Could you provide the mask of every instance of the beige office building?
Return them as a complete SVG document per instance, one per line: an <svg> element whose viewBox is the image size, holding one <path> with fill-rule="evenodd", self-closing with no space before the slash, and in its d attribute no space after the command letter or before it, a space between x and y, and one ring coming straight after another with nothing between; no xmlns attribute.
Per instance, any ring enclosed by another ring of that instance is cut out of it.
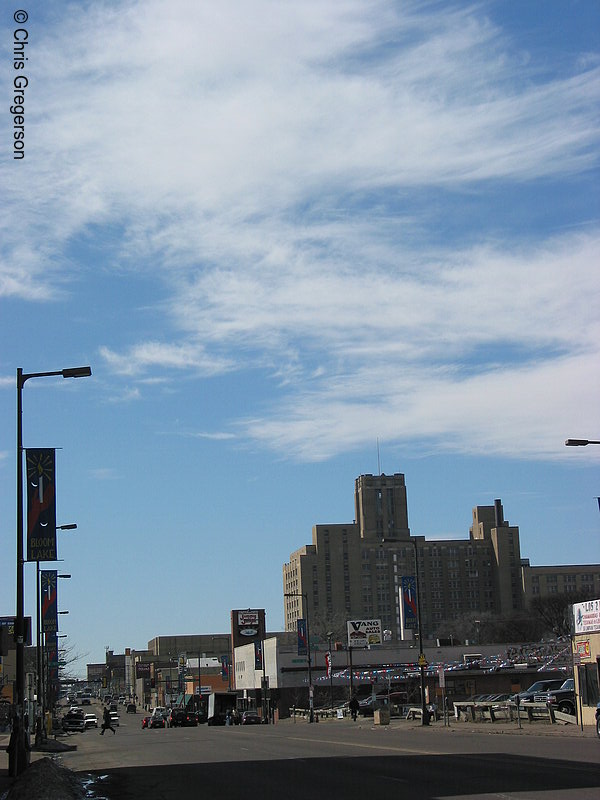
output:
<svg viewBox="0 0 600 800"><path fill-rule="evenodd" d="M600 590L600 565L531 568L528 560L521 560L519 529L505 521L501 500L496 500L493 506L475 506L468 539L434 541L411 535L408 524L407 496L404 474L389 475L361 475L355 481L355 521L344 524L314 525L311 543L294 552L283 568L284 596L284 610L286 631L296 630L296 619L308 615L311 625L322 631L332 628L339 632L341 620L372 618L380 619L391 640L411 638L412 632L403 630L401 619L401 577L414 576L418 565L419 593L424 638L444 637L444 625L460 619L464 615L486 612L504 617L526 609L529 598L549 593L554 584L562 591L569 585Z"/></svg>

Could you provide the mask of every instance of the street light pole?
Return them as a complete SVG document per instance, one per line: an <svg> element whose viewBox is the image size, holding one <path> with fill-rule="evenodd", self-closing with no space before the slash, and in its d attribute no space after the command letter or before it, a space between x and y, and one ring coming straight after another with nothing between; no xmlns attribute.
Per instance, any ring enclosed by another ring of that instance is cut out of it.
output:
<svg viewBox="0 0 600 800"><path fill-rule="evenodd" d="M44 695L45 687L43 663L41 623L41 599L40 576L40 561L36 561L36 655L37 673L36 692L37 696L36 719L36 727L35 742L37 746L45 735L45 730L42 724L41 717L44 713L45 705ZM55 530L70 530L78 528L76 523L57 526Z"/></svg>
<svg viewBox="0 0 600 800"><path fill-rule="evenodd" d="M91 367L68 368L58 371L34 373L24 373L21 367L17 369L16 383L17 387L17 465L16 486L17 498L16 521L16 608L15 627L16 649L16 672L14 705L16 730L17 732L12 762L9 766L12 777L20 775L29 765L29 752L26 746L26 734L24 726L25 675L24 656L25 619L24 614L24 554L23 531L23 473L22 456L23 452L22 433L22 393L25 382L30 378L56 376L67 378L91 376Z"/></svg>
<svg viewBox="0 0 600 800"><path fill-rule="evenodd" d="M333 632L327 632L328 639L329 655L329 667L330 689L330 702L332 717L333 718L334 701L333 700L333 675L332 652L332 642Z"/></svg>
<svg viewBox="0 0 600 800"><path fill-rule="evenodd" d="M417 543L416 539L411 539L414 549L417 610L419 645L419 666L421 694L421 712L422 726L429 726L429 714L427 708L425 694L425 658L423 650L421 610L419 578L419 568L417 550Z"/></svg>
<svg viewBox="0 0 600 800"><path fill-rule="evenodd" d="M314 703L312 681L312 661L309 624L308 603L308 594L295 592L296 593L284 593L284 597L301 597L306 603L306 609L305 617L306 625L307 647L308 682L309 698L309 723L314 723Z"/></svg>

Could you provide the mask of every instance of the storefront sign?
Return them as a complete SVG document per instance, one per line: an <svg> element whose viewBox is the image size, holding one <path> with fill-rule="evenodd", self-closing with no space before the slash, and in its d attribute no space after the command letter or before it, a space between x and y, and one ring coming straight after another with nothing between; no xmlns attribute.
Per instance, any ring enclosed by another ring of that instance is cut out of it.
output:
<svg viewBox="0 0 600 800"><path fill-rule="evenodd" d="M574 654L580 657L590 658L591 653L589 640L586 640L575 642L574 647Z"/></svg>

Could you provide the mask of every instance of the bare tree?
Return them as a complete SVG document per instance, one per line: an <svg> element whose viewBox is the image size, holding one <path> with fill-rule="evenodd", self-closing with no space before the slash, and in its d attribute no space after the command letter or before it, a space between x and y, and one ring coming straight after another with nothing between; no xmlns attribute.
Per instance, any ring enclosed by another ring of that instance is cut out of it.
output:
<svg viewBox="0 0 600 800"><path fill-rule="evenodd" d="M545 627L545 632L560 636L568 636L571 632L571 622L570 605L595 598L594 593L579 591L573 593L548 595L543 597L535 597L531 602L531 610Z"/></svg>

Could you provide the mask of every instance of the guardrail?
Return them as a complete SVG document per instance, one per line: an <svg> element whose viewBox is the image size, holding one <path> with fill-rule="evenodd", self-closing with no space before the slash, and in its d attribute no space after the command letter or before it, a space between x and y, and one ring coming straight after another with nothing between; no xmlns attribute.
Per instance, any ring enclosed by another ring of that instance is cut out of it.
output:
<svg viewBox="0 0 600 800"><path fill-rule="evenodd" d="M350 712L346 707L336 708L335 706L334 709L326 708L314 709L314 714L315 722L319 721L319 719L338 718L338 712L342 712L343 717L349 716ZM290 718L291 716L294 720L297 717L309 719L310 714L310 710L306 708L295 707L289 707Z"/></svg>
<svg viewBox="0 0 600 800"><path fill-rule="evenodd" d="M510 721L524 719L532 722L537 718L548 718L553 725L558 721L573 724L577 723L576 717L556 710L552 704L543 702L522 703L518 706L512 701L497 702L491 701L460 701L454 703L455 719L460 720L461 716L471 722L482 721L489 721L494 722L501 719Z"/></svg>

